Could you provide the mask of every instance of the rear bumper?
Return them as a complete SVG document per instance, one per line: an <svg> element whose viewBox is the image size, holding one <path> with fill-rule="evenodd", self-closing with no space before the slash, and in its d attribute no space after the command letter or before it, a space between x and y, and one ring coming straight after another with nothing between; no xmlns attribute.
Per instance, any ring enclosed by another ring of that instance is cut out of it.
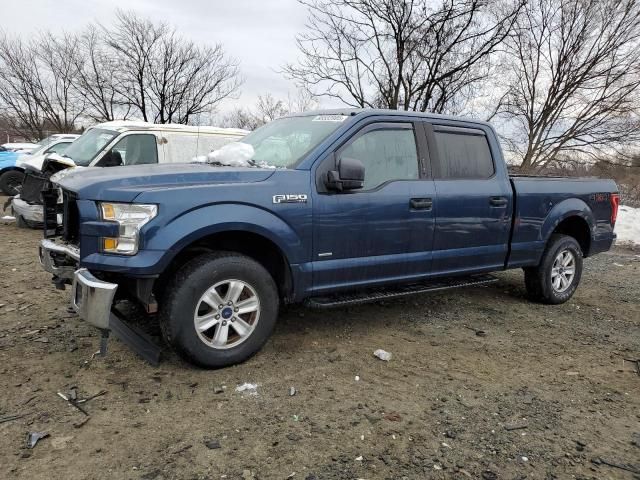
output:
<svg viewBox="0 0 640 480"><path fill-rule="evenodd" d="M610 250L614 243L617 237L615 233L611 234L607 234L606 236L602 236L594 238L592 240L589 251L589 256L590 256Z"/></svg>

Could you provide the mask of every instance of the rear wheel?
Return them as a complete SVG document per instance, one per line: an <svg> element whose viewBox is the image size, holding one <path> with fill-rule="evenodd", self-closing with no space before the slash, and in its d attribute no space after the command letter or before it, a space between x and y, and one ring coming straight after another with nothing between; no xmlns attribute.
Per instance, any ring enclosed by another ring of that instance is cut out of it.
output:
<svg viewBox="0 0 640 480"><path fill-rule="evenodd" d="M9 196L14 196L18 194L20 190L24 177L24 173L20 171L16 170L10 170L0 175L0 189L4 193Z"/></svg>
<svg viewBox="0 0 640 480"><path fill-rule="evenodd" d="M549 240L540 264L536 267L525 268L525 284L529 295L534 300L549 304L559 304L567 301L573 296L580 282L583 265L583 258L580 246L576 240L572 237L564 235L554 234Z"/></svg>
<svg viewBox="0 0 640 480"><path fill-rule="evenodd" d="M223 367L244 361L258 351L264 344L270 335L277 317L279 302L278 292L273 279L264 267L250 258L235 253L215 253L200 256L190 261L176 273L173 279L167 286L160 313L160 322L164 337L171 346L188 361L207 368Z"/></svg>

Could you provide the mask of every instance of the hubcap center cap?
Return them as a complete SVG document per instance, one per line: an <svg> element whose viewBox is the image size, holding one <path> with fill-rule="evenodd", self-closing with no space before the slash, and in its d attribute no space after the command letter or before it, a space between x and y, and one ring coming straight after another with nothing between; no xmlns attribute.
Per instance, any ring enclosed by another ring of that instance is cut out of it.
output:
<svg viewBox="0 0 640 480"><path fill-rule="evenodd" d="M233 309L229 307L225 307L221 312L221 314L222 318L227 319L231 318L233 315Z"/></svg>

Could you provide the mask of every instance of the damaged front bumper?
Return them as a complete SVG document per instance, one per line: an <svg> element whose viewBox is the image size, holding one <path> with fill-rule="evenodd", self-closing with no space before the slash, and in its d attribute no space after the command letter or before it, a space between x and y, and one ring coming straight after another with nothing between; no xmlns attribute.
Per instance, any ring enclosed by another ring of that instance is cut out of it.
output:
<svg viewBox="0 0 640 480"><path fill-rule="evenodd" d="M102 331L101 353L106 355L106 340L110 331L114 334L143 358L153 365L157 365L160 359L161 350L145 333L122 320L113 306L118 284L104 281L97 278L87 269L79 267L80 253L78 248L71 244L45 239L41 241L39 251L40 260L44 269L53 275L55 285L64 289L64 284L72 284L71 305L80 318Z"/></svg>
<svg viewBox="0 0 640 480"><path fill-rule="evenodd" d="M54 282L58 285L68 283L72 283L71 305L81 318L97 328L108 330L112 305L118 285L100 280L93 275L85 268L78 268L79 260L79 249L73 245L45 239L41 241L39 252L41 264L46 271L54 275Z"/></svg>

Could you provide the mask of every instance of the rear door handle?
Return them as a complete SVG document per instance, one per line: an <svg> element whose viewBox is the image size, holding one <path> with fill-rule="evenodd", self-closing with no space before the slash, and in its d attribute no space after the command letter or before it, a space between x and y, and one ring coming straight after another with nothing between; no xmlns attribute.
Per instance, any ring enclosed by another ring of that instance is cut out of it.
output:
<svg viewBox="0 0 640 480"><path fill-rule="evenodd" d="M430 198L411 198L410 203L411 209L418 210L431 210L432 206L432 199Z"/></svg>
<svg viewBox="0 0 640 480"><path fill-rule="evenodd" d="M496 207L502 207L507 205L508 204L508 200L504 197L490 197L490 205Z"/></svg>

